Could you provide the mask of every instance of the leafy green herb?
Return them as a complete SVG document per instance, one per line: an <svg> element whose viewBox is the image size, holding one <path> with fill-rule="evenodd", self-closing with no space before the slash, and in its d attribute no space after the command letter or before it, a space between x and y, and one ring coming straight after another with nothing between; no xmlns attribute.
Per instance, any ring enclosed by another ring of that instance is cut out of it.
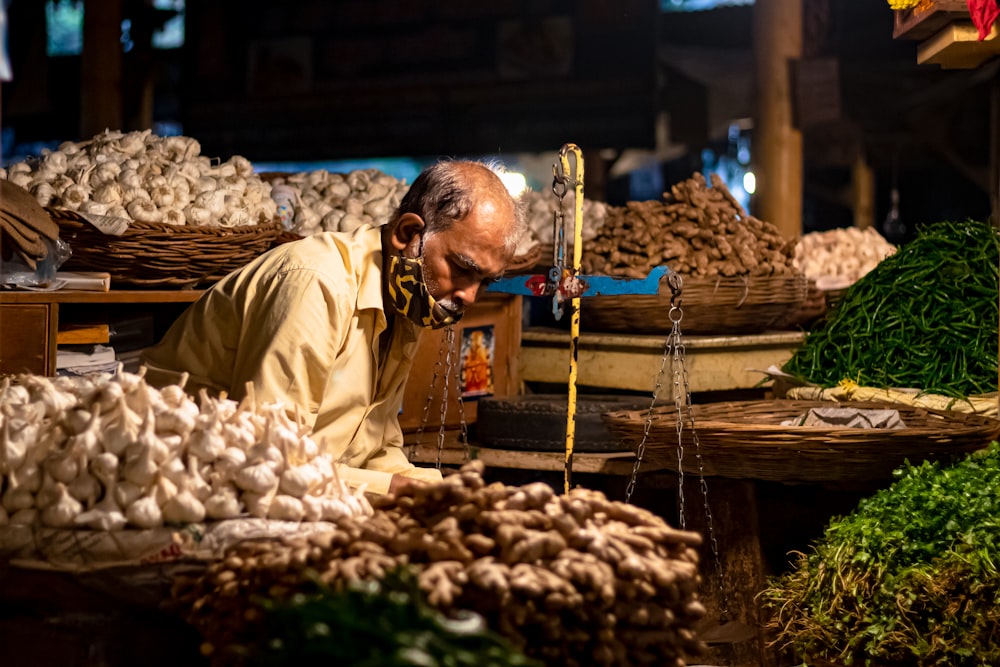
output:
<svg viewBox="0 0 1000 667"><path fill-rule="evenodd" d="M915 388L956 398L996 391L998 372L998 350L1000 238L994 228L984 222L939 222L920 229L916 237L849 288L821 326L808 334L804 343L782 369L803 380L830 387L845 379L880 388Z"/></svg>
<svg viewBox="0 0 1000 667"><path fill-rule="evenodd" d="M262 636L249 646L240 647L236 652L243 655L247 664L253 667L326 664L354 667L541 667L540 663L533 661L511 647L507 640L487 628L482 617L472 612L462 612L454 618L447 618L423 602L415 575L407 568L388 573L384 580L355 583L341 591L334 591L320 584L317 593L298 593L288 600L261 600L265 611Z"/></svg>
<svg viewBox="0 0 1000 667"><path fill-rule="evenodd" d="M769 623L779 642L801 658L820 658L846 665L901 665L973 667L1000 665L1000 447L995 441L989 448L971 455L949 468L928 461L919 466L904 465L894 485L862 501L850 515L832 520L809 554L798 554L793 570L772 579L762 595L765 606L774 611Z"/></svg>

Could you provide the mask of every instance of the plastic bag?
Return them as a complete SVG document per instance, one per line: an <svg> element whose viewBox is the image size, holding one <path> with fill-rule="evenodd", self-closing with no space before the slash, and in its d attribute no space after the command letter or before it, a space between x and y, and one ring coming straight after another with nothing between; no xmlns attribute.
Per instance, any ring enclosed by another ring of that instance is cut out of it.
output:
<svg viewBox="0 0 1000 667"><path fill-rule="evenodd" d="M54 281L58 270L72 254L69 244L60 239L54 241L43 239L48 251L45 257L37 262L36 268L32 269L15 254L8 260L0 260L0 286L7 288L34 287L44 286Z"/></svg>

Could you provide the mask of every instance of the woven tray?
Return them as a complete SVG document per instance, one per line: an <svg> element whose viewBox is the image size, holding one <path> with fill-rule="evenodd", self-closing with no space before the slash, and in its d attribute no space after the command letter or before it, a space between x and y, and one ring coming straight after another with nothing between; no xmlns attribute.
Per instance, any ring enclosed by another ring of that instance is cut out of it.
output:
<svg viewBox="0 0 1000 667"><path fill-rule="evenodd" d="M802 274L759 277L706 278L683 276L681 331L688 334L720 334L757 333L776 328L786 328L796 322L796 315L808 300L808 281ZM659 295L600 296L581 299L581 326L584 330L632 333L668 333L673 325L669 319L670 291L665 280L661 282Z"/></svg>
<svg viewBox="0 0 1000 667"><path fill-rule="evenodd" d="M512 258L511 262L507 265L505 273L509 274L528 273L537 266L542 259L542 248L538 245L536 245L523 254Z"/></svg>
<svg viewBox="0 0 1000 667"><path fill-rule="evenodd" d="M214 283L232 271L243 266L270 248L283 228L278 222L235 227L173 225L164 223L131 222L127 230L120 236L103 234L78 213L64 209L46 208L50 215L60 228L60 238L69 244L72 254L63 266L66 270L103 271L111 274L113 284L141 287L168 287L191 288Z"/></svg>
<svg viewBox="0 0 1000 667"><path fill-rule="evenodd" d="M927 459L946 461L959 455L980 449L1000 435L1000 421L979 415L876 402L842 403L841 407L897 409L907 428L888 430L878 429L801 427L781 426L782 421L794 418L814 407L832 407L829 401L776 400L713 403L693 406L694 421L699 443L704 475L788 482L822 482L890 480L893 470L907 460L915 464ZM644 461L677 471L676 409L672 405L655 408L644 455ZM608 412L604 417L610 431L635 450L641 440L648 410ZM686 421L683 435L685 472L698 471L692 434Z"/></svg>

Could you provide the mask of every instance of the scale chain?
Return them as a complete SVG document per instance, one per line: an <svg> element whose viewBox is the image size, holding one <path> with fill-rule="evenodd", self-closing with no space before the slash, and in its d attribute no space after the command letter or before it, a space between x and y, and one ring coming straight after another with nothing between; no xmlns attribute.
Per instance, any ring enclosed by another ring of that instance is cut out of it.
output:
<svg viewBox="0 0 1000 667"><path fill-rule="evenodd" d="M471 460L471 453L469 445L468 432L468 426L464 409L463 392L461 350L461 346L458 338L454 337L454 346L457 360L455 378L456 383L457 405L460 421L460 440L462 444L466 462Z"/></svg>
<svg viewBox="0 0 1000 667"><path fill-rule="evenodd" d="M421 444L424 432L429 419L429 410L433 401L434 391L436 387L445 351L444 341L442 341L438 356L433 367L433 374L428 391L422 414L421 420L414 443L410 447L408 453L408 458L412 461L417 448Z"/></svg>
<svg viewBox="0 0 1000 667"><path fill-rule="evenodd" d="M679 528L686 529L686 512L684 493L684 473L683 464L684 448L683 439L684 417L686 416L698 464L699 484L703 500L709 544L713 555L721 601L720 622L727 622L729 614L729 601L717 538L714 529L714 523L708 497L708 486L704 473L704 464L694 418L689 378L685 363L686 347L683 342L680 326L683 315L680 298L683 282L681 276L671 272L667 278L671 291L671 306L668 316L672 324L671 330L666 339L660 368L656 378L651 404L647 416L642 437L636 449L636 459L626 491L626 502L629 502L634 491L653 420L653 409L661 391L668 357L672 362L677 441L678 501ZM687 409L682 409L682 395Z"/></svg>
<svg viewBox="0 0 1000 667"><path fill-rule="evenodd" d="M449 383L451 376L452 366L454 362L453 357L453 347L455 336L453 327L447 327L445 331L444 343L443 344L447 349L445 360L445 371L443 375L444 381L441 404L440 417L440 424L438 436L436 459L436 468L441 469L441 458L444 444L445 434L445 424L448 406L449 388Z"/></svg>
<svg viewBox="0 0 1000 667"><path fill-rule="evenodd" d="M703 498L706 526L708 534L718 581L718 586L721 599L720 621L724 623L729 619L729 602L726 584L717 539L715 534L713 516L709 505L708 486L704 473L704 464L694 420L688 372L683 362L685 349L682 343L678 343L680 349L681 367L687 406L686 414L698 465L699 483Z"/></svg>
<svg viewBox="0 0 1000 667"><path fill-rule="evenodd" d="M657 375L650 405L648 409L642 437L636 449L636 457L628 484L626 488L625 501L630 502L635 489L639 471L644 458L646 444L653 420L653 410L658 399L659 393L662 388L662 379L665 373L666 364L670 354L670 339L666 338L664 345L664 349L660 367Z"/></svg>

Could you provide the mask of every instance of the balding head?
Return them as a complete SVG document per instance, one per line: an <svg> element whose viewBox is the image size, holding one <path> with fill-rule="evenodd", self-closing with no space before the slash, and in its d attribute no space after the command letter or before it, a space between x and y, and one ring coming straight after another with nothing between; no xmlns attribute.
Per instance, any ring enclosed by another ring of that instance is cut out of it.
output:
<svg viewBox="0 0 1000 667"><path fill-rule="evenodd" d="M395 224L404 213L413 213L420 216L426 224L426 236L442 232L466 219L475 207L487 207L496 211L498 220L504 221L507 226L502 235L508 256L512 257L518 240L525 230L525 217L520 203L510 195L498 174L502 172L501 167L473 161L456 160L439 162L427 168L420 174L404 197L391 224Z"/></svg>

